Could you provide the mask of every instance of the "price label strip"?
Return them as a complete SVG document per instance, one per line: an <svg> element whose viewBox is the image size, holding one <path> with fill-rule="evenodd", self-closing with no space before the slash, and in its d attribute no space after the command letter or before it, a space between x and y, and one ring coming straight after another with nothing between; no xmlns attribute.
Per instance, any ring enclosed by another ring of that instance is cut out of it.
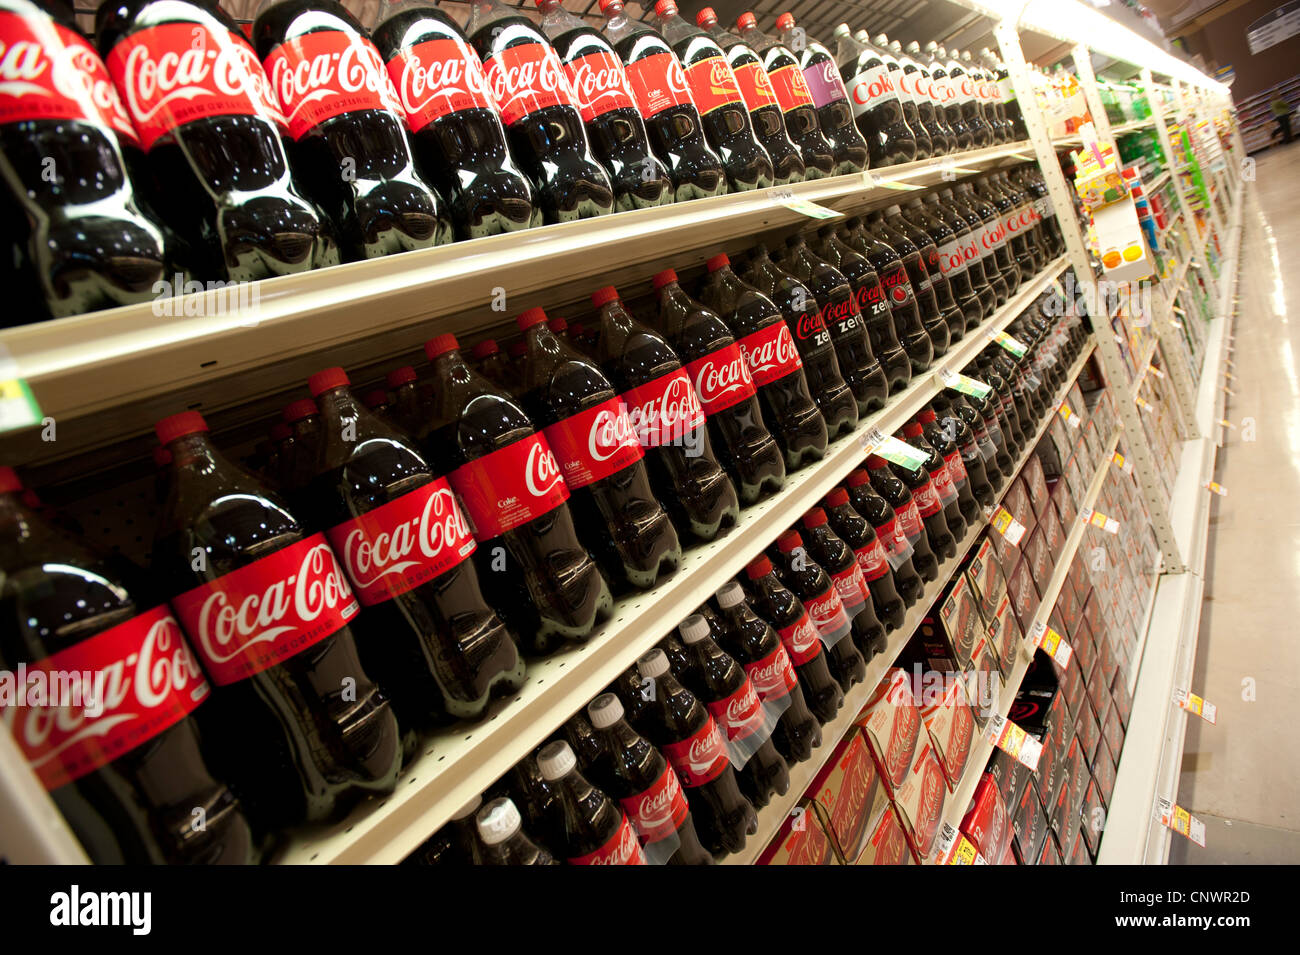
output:
<svg viewBox="0 0 1300 955"><path fill-rule="evenodd" d="M0 433L39 424L42 419L40 407L25 380L16 378L0 381Z"/></svg>
<svg viewBox="0 0 1300 955"><path fill-rule="evenodd" d="M1126 475L1133 475L1133 464L1117 451L1113 456L1112 460Z"/></svg>
<svg viewBox="0 0 1300 955"><path fill-rule="evenodd" d="M917 449L892 436L884 434L874 427L860 438L863 449L869 454L873 454L913 471L919 470L926 462L926 455Z"/></svg>
<svg viewBox="0 0 1300 955"><path fill-rule="evenodd" d="M999 345L1006 350L1017 357L1023 357L1027 352L1029 346L1004 331L990 332L986 335L990 341Z"/></svg>
<svg viewBox="0 0 1300 955"><path fill-rule="evenodd" d="M992 386L959 373L956 373L944 367L938 374L942 385L949 389L980 398L985 398L993 391Z"/></svg>
<svg viewBox="0 0 1300 955"><path fill-rule="evenodd" d="M1210 481L1203 485L1206 489L1220 496L1228 496L1228 490L1215 481Z"/></svg>
<svg viewBox="0 0 1300 955"><path fill-rule="evenodd" d="M1058 412L1067 425L1073 428L1077 429L1081 428L1082 418L1069 407L1067 403L1062 403L1058 410Z"/></svg>
<svg viewBox="0 0 1300 955"><path fill-rule="evenodd" d="M1188 810L1172 803L1168 799L1160 798L1160 823L1184 836L1202 848L1206 846L1204 823L1191 814Z"/></svg>
<svg viewBox="0 0 1300 955"><path fill-rule="evenodd" d="M1157 378L1162 380L1166 377L1164 372L1160 369L1153 365L1148 365L1147 371L1151 374L1155 375Z"/></svg>
<svg viewBox="0 0 1300 955"><path fill-rule="evenodd" d="M1113 534L1118 534L1120 525L1117 520L1091 508L1084 508L1079 515L1083 521Z"/></svg>
<svg viewBox="0 0 1300 955"><path fill-rule="evenodd" d="M1222 419L1218 422L1221 426L1233 431L1237 430L1237 425L1226 419Z"/></svg>
<svg viewBox="0 0 1300 955"><path fill-rule="evenodd" d="M1207 722L1213 725L1217 725L1217 706L1197 695L1185 690L1179 690L1176 697L1176 701L1180 708L1200 717Z"/></svg>
<svg viewBox="0 0 1300 955"><path fill-rule="evenodd" d="M987 865L986 861L965 835L948 822L943 822L932 857L934 864L941 865L955 865L960 866Z"/></svg>
<svg viewBox="0 0 1300 955"><path fill-rule="evenodd" d="M990 721L985 731L985 739L1006 752L1031 770L1036 772L1041 755L1042 747L1041 743L1018 726L997 713Z"/></svg>
<svg viewBox="0 0 1300 955"><path fill-rule="evenodd" d="M994 512L990 520L993 527L1013 546L1018 545L1026 531L1026 527L1022 524L1003 506L999 506Z"/></svg>
<svg viewBox="0 0 1300 955"><path fill-rule="evenodd" d="M1067 668L1074 652L1070 644L1056 631L1042 622L1037 620L1031 630L1031 635L1035 646L1041 649L1050 657L1060 664L1062 668Z"/></svg>
<svg viewBox="0 0 1300 955"><path fill-rule="evenodd" d="M1140 409L1149 414L1154 413L1154 406L1141 397L1137 395L1134 399L1135 403Z"/></svg>
<svg viewBox="0 0 1300 955"><path fill-rule="evenodd" d="M772 190L768 195L772 199L784 207L808 217L821 220L843 216L844 214L804 199L796 198L791 190Z"/></svg>
<svg viewBox="0 0 1300 955"><path fill-rule="evenodd" d="M864 171L862 174L862 188L867 191L874 189L877 185L870 171Z"/></svg>
<svg viewBox="0 0 1300 955"><path fill-rule="evenodd" d="M894 180L887 180L876 183L876 186L899 191L917 191L924 187L915 184Z"/></svg>

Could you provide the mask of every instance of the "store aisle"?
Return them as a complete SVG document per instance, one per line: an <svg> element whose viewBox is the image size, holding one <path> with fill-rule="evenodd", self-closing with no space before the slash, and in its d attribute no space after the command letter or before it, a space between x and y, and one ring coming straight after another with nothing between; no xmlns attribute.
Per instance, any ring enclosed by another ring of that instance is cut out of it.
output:
<svg viewBox="0 0 1300 955"><path fill-rule="evenodd" d="M1231 387L1226 416L1237 425L1218 454L1216 479L1230 494L1214 501L1194 690L1218 706L1217 726L1190 717L1184 748L1179 803L1207 823L1206 849L1175 835L1171 843L1170 864L1300 863L1300 752L1296 702L1300 695L1300 642L1295 631L1300 614L1300 436L1300 195L1292 172L1300 156L1300 142L1258 157L1255 202L1246 205Z"/></svg>

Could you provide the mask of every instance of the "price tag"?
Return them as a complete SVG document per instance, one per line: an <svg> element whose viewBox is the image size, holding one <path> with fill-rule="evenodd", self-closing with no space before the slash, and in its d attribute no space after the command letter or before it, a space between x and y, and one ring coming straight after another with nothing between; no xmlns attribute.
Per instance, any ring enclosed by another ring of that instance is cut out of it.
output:
<svg viewBox="0 0 1300 955"><path fill-rule="evenodd" d="M790 190L774 190L769 193L770 197L788 209L808 217L821 220L838 217L842 217L842 213L836 211L801 198L796 198Z"/></svg>
<svg viewBox="0 0 1300 955"><path fill-rule="evenodd" d="M1222 426L1234 431L1237 430L1237 426L1229 420L1225 419L1221 419L1219 423Z"/></svg>
<svg viewBox="0 0 1300 955"><path fill-rule="evenodd" d="M1147 369L1148 373L1154 374L1157 378L1162 380L1166 377L1163 371L1153 365L1149 365Z"/></svg>
<svg viewBox="0 0 1300 955"><path fill-rule="evenodd" d="M1205 848L1205 827L1202 821L1191 815L1189 811L1162 798L1160 802L1160 820L1162 824L1188 838L1202 848Z"/></svg>
<svg viewBox="0 0 1300 955"><path fill-rule="evenodd" d="M980 398L985 398L993 391L992 386L959 373L956 373L944 367L939 373L941 383L947 388Z"/></svg>
<svg viewBox="0 0 1300 955"><path fill-rule="evenodd" d="M1090 508L1084 508L1079 513L1080 518L1086 523L1097 527L1113 534L1117 534L1120 526L1117 520Z"/></svg>
<svg viewBox="0 0 1300 955"><path fill-rule="evenodd" d="M1224 375L1226 380L1235 380L1235 376L1230 372L1225 370Z"/></svg>
<svg viewBox="0 0 1300 955"><path fill-rule="evenodd" d="M1174 319L1170 319L1169 323L1172 328L1182 331L1183 327L1182 323Z"/></svg>
<svg viewBox="0 0 1300 955"><path fill-rule="evenodd" d="M862 174L862 188L869 191L876 187L876 183L870 171L864 171Z"/></svg>
<svg viewBox="0 0 1300 955"><path fill-rule="evenodd" d="M1230 396L1235 396L1235 392L1225 386L1222 390Z"/></svg>
<svg viewBox="0 0 1300 955"><path fill-rule="evenodd" d="M1004 751L1032 770L1036 771L1042 751L1042 744L1018 726L997 713L990 721L985 731L985 739Z"/></svg>
<svg viewBox="0 0 1300 955"><path fill-rule="evenodd" d="M1224 487L1216 482L1211 481L1204 484L1203 487L1215 494L1226 497L1228 493Z"/></svg>
<svg viewBox="0 0 1300 955"><path fill-rule="evenodd" d="M932 857L934 863L940 865L986 865L987 863L967 838L950 823L944 822L941 828Z"/></svg>
<svg viewBox="0 0 1300 955"><path fill-rule="evenodd" d="M1113 337L1115 341L1121 348L1126 346L1126 339L1117 333L1114 333Z"/></svg>
<svg viewBox="0 0 1300 955"><path fill-rule="evenodd" d="M1058 410L1058 412L1068 426L1077 429L1081 427L1082 420L1080 416L1073 411L1067 404L1062 403Z"/></svg>
<svg viewBox="0 0 1300 955"><path fill-rule="evenodd" d="M1042 622L1036 621L1031 631L1031 635L1035 646L1042 649L1047 655L1058 662L1062 668L1066 668L1074 652L1070 644L1056 631Z"/></svg>
<svg viewBox="0 0 1300 955"><path fill-rule="evenodd" d="M997 344L1017 357L1022 357L1026 354L1028 346L1004 331L990 331L987 336L990 341Z"/></svg>
<svg viewBox="0 0 1300 955"><path fill-rule="evenodd" d="M1141 397L1137 395L1134 400L1136 405L1145 412L1150 414L1154 412L1154 406Z"/></svg>
<svg viewBox="0 0 1300 955"><path fill-rule="evenodd" d="M925 463L927 456L917 449L892 436L881 433L878 429L873 428L861 437L860 441L866 453L878 455L886 460L914 471L919 470Z"/></svg>
<svg viewBox="0 0 1300 955"><path fill-rule="evenodd" d="M26 381L18 378L0 381L0 433L39 424L42 419L40 408Z"/></svg>
<svg viewBox="0 0 1300 955"><path fill-rule="evenodd" d="M901 191L916 191L924 187L905 182L893 180L886 180L876 183L876 185L883 188Z"/></svg>
<svg viewBox="0 0 1300 955"><path fill-rule="evenodd" d="M1013 515L1003 506L999 506L993 514L990 523L1013 546L1018 545L1026 531L1026 527L1015 519Z"/></svg>
<svg viewBox="0 0 1300 955"><path fill-rule="evenodd" d="M1133 465L1121 454L1117 452L1113 456L1112 461L1126 474L1131 475L1133 472Z"/></svg>
<svg viewBox="0 0 1300 955"><path fill-rule="evenodd" d="M1188 691L1179 691L1177 701L1180 707L1212 724L1217 724L1217 706L1199 696Z"/></svg>

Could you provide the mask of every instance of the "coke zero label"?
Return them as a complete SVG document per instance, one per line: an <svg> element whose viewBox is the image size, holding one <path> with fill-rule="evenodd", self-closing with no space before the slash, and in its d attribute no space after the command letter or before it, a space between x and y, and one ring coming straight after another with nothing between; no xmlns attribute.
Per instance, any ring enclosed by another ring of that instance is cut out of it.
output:
<svg viewBox="0 0 1300 955"><path fill-rule="evenodd" d="M942 504L938 493L935 488L932 480L927 479L921 487L912 489L912 503L919 511L922 518L930 517L942 510Z"/></svg>
<svg viewBox="0 0 1300 955"><path fill-rule="evenodd" d="M798 681L789 656L784 645L779 645L767 657L744 665L744 669L760 700L765 703L783 698L798 686ZM818 643L815 633L811 635L814 646Z"/></svg>
<svg viewBox="0 0 1300 955"><path fill-rule="evenodd" d="M565 483L574 490L603 479L642 459L643 455L636 431L620 398L615 397L544 428L545 437L558 462Z"/></svg>
<svg viewBox="0 0 1300 955"><path fill-rule="evenodd" d="M277 100L253 48L243 36L224 30L216 31L199 22L172 22L139 30L117 42L105 61L145 151L150 149L157 140L181 126L198 120L229 115L261 115L282 126L286 125Z"/></svg>
<svg viewBox="0 0 1300 955"><path fill-rule="evenodd" d="M29 677L42 672L52 693L69 686L67 674L79 675L82 704L60 699L58 705L0 704L0 717L44 787L50 792L104 766L151 739L186 717L209 695L210 688L184 639L179 625L165 604L106 630L25 668Z"/></svg>
<svg viewBox="0 0 1300 955"><path fill-rule="evenodd" d="M668 743L660 748L677 773L681 783L686 788L695 788L713 780L727 769L729 764L725 741L712 716L708 716L700 729L686 739L673 743Z"/></svg>
<svg viewBox="0 0 1300 955"><path fill-rule="evenodd" d="M641 447L659 447L681 439L705 423L705 414L697 394L685 369L677 369L623 393L622 400Z"/></svg>
<svg viewBox="0 0 1300 955"><path fill-rule="evenodd" d="M821 642L818 638L818 631L806 612L802 612L798 620L794 623L777 631L792 662L796 666L802 665L816 658L821 652Z"/></svg>
<svg viewBox="0 0 1300 955"><path fill-rule="evenodd" d="M724 106L744 102L735 77L725 59L719 54L697 62L685 68L686 78L694 103L702 116Z"/></svg>
<svg viewBox="0 0 1300 955"><path fill-rule="evenodd" d="M814 105L819 108L846 98L845 90L837 71L834 61L829 58L823 61L804 68L803 74Z"/></svg>
<svg viewBox="0 0 1300 955"><path fill-rule="evenodd" d="M870 544L855 551L855 556L864 578L868 583L883 577L889 568L887 556L884 546L881 541L881 536L877 535Z"/></svg>
<svg viewBox="0 0 1300 955"><path fill-rule="evenodd" d="M664 771L651 787L640 793L619 799L619 803L643 844L661 841L674 835L684 822L689 812L689 808L679 780L672 766L666 764Z"/></svg>
<svg viewBox="0 0 1300 955"><path fill-rule="evenodd" d="M593 852L582 856L568 858L567 862L572 865L648 865L635 831L624 814L617 830L606 843Z"/></svg>
<svg viewBox="0 0 1300 955"><path fill-rule="evenodd" d="M477 546L447 479L439 478L416 490L328 530L326 534L336 554L341 560L360 603L365 606L377 604L412 590L441 575L469 557Z"/></svg>
<svg viewBox="0 0 1300 955"><path fill-rule="evenodd" d="M362 35L338 30L322 30L295 37L274 48L264 61L266 72L284 113L290 134L297 141L325 121L350 112L364 110L390 110L400 117L405 112L377 48Z"/></svg>
<svg viewBox="0 0 1300 955"><path fill-rule="evenodd" d="M836 574L830 575L847 613L854 616L865 606L865 602L870 598L870 593L862 572L855 559L848 567Z"/></svg>
<svg viewBox="0 0 1300 955"><path fill-rule="evenodd" d="M387 63L388 74L396 91L411 132L418 132L430 123L453 113L470 109L493 109L491 93L477 54L458 36L425 41L400 51Z"/></svg>
<svg viewBox="0 0 1300 955"><path fill-rule="evenodd" d="M132 143L138 142L136 133L106 67L94 49L78 34L60 24L5 11L0 13L0 123L48 120L59 121L80 120L112 129Z"/></svg>
<svg viewBox="0 0 1300 955"><path fill-rule="evenodd" d="M340 630L360 608L325 536L318 533L173 598L171 604L213 683L225 685L246 679L280 663Z"/></svg>
<svg viewBox="0 0 1300 955"><path fill-rule="evenodd" d="M636 108L622 64L614 54L607 50L597 50L564 64L564 71L575 96L583 121L588 124L598 117L615 109Z"/></svg>
<svg viewBox="0 0 1300 955"><path fill-rule="evenodd" d="M478 541L485 541L530 522L561 505L568 499L569 493L556 458L542 435L534 434L465 464L448 475L449 482L461 499Z"/></svg>
<svg viewBox="0 0 1300 955"><path fill-rule="evenodd" d="M764 714L761 701L751 681L747 677L738 689L723 699L706 703L707 707L717 726L728 743L735 743L745 739L762 730L764 722Z"/></svg>
<svg viewBox="0 0 1300 955"><path fill-rule="evenodd" d="M900 262L895 268L880 276L882 286L886 291L891 307L896 308L904 307L913 300L914 296L913 290L904 265Z"/></svg>
<svg viewBox="0 0 1300 955"><path fill-rule="evenodd" d="M799 314L794 333L799 341L807 341L812 340L815 345L820 344L830 345L829 338L820 311L806 310ZM815 301L811 303L815 306Z"/></svg>
<svg viewBox="0 0 1300 955"><path fill-rule="evenodd" d="M849 632L850 620L836 586L832 584L821 594L805 602L808 614L819 635L827 645L832 645Z"/></svg>
<svg viewBox="0 0 1300 955"><path fill-rule="evenodd" d="M820 313L824 325L828 330L835 329L842 333L856 327L856 320L861 316L855 296L851 293L847 285L840 285L831 290Z"/></svg>
<svg viewBox="0 0 1300 955"><path fill-rule="evenodd" d="M706 416L716 414L754 396L756 392L747 363L738 345L733 343L690 362L685 366Z"/></svg>
<svg viewBox="0 0 1300 955"><path fill-rule="evenodd" d="M896 510L896 521L902 532L910 542L917 540L923 532L923 525L917 503L914 496L904 507Z"/></svg>
<svg viewBox="0 0 1300 955"><path fill-rule="evenodd" d="M967 482L967 473L960 450L954 450L947 456L944 459L953 483L959 487ZM976 450L975 454L979 454Z"/></svg>
<svg viewBox="0 0 1300 955"><path fill-rule="evenodd" d="M849 98L855 118L887 102L900 100L899 94L893 82L890 71L886 65L881 65L867 69L855 77L848 85Z"/></svg>
<svg viewBox="0 0 1300 955"><path fill-rule="evenodd" d="M575 105L574 98L565 78L562 64L554 50L546 43L525 43L496 52L484 62L485 75L503 121L508 126L539 110L559 105Z"/></svg>
<svg viewBox="0 0 1300 955"><path fill-rule="evenodd" d="M766 72L758 62L750 62L734 68L733 73L738 87L748 110L752 112L768 106L779 106L776 94Z"/></svg>
<svg viewBox="0 0 1300 955"><path fill-rule="evenodd" d="M813 97L809 89L803 73L795 63L781 68L768 74L774 94L783 112L787 112L801 107L814 105Z"/></svg>
<svg viewBox="0 0 1300 955"><path fill-rule="evenodd" d="M788 327L782 319L737 341L750 376L755 386L763 387L801 369L803 365Z"/></svg>
<svg viewBox="0 0 1300 955"><path fill-rule="evenodd" d="M680 62L672 52L659 52L626 65L626 75L635 100L643 118L648 119L667 109L692 104L685 74Z"/></svg>
<svg viewBox="0 0 1300 955"><path fill-rule="evenodd" d="M874 318L882 317L887 314L888 306L883 285L878 278L874 281L863 281L854 292L855 301L859 313Z"/></svg>

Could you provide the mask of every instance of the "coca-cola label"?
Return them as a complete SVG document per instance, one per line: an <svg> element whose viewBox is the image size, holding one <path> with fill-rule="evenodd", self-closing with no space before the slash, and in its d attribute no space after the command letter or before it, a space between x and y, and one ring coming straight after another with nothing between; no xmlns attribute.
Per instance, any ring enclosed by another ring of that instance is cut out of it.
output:
<svg viewBox="0 0 1300 955"><path fill-rule="evenodd" d="M865 601L871 597L861 570L855 560L842 571L830 575L847 613L854 615L864 608Z"/></svg>
<svg viewBox="0 0 1300 955"><path fill-rule="evenodd" d="M104 766L187 717L211 692L168 606L163 605L106 630L25 668L27 677L21 690L29 696L34 674L41 673L49 689L47 705L28 703L0 704L0 722L4 723L45 788L52 791ZM56 692L72 692L73 700L52 698ZM75 691L66 678L76 673L80 682ZM81 705L74 700L79 689Z"/></svg>
<svg viewBox="0 0 1300 955"><path fill-rule="evenodd" d="M821 652L821 642L816 628L806 612L802 612L797 622L777 631L792 663L796 666L800 666L816 658Z"/></svg>
<svg viewBox="0 0 1300 955"><path fill-rule="evenodd" d="M678 442L705 423L705 413L686 370L679 368L624 393L622 399L628 416L642 448L652 448Z"/></svg>
<svg viewBox="0 0 1300 955"><path fill-rule="evenodd" d="M855 117L891 101L900 102L900 97L888 67L882 64L866 70L854 77L847 86L849 97Z"/></svg>
<svg viewBox="0 0 1300 955"><path fill-rule="evenodd" d="M387 63L387 71L395 88L410 130L416 133L436 120L456 112L472 109L494 109L491 93L478 56L460 37L448 37L425 41L401 50Z"/></svg>
<svg viewBox="0 0 1300 955"><path fill-rule="evenodd" d="M830 290L820 312L824 326L830 332L842 335L856 327L860 314L856 298L845 284Z"/></svg>
<svg viewBox="0 0 1300 955"><path fill-rule="evenodd" d="M884 524L875 527L878 542L882 544L888 554L903 557L908 555L910 546L908 538L901 524L898 520L896 511L895 517Z"/></svg>
<svg viewBox="0 0 1300 955"><path fill-rule="evenodd" d="M966 257L960 241L955 237L937 249L937 258L942 274L950 277L966 270Z"/></svg>
<svg viewBox="0 0 1300 955"><path fill-rule="evenodd" d="M542 435L535 434L465 464L448 475L449 482L459 496L472 523L475 536L479 541L486 541L538 518L563 504L570 497L558 461Z"/></svg>
<svg viewBox="0 0 1300 955"><path fill-rule="evenodd" d="M855 556L865 581L872 582L884 576L889 570L887 554L880 535L877 535L870 544L855 551ZM892 531L892 521L890 526Z"/></svg>
<svg viewBox="0 0 1300 955"><path fill-rule="evenodd" d="M666 764L663 773L648 789L634 795L620 798L619 803L633 826L643 845L660 841L674 835L684 822L689 812L689 808L679 780L672 766Z"/></svg>
<svg viewBox="0 0 1300 955"><path fill-rule="evenodd" d="M955 97L951 84L946 76L931 75L930 91L933 102L939 108L945 108L954 101Z"/></svg>
<svg viewBox="0 0 1300 955"><path fill-rule="evenodd" d="M139 30L119 40L106 57L107 66L145 151L149 149L161 138L184 124L208 118L231 115L260 115L284 127L285 121L276 97L251 45L244 36L196 22L172 22Z"/></svg>
<svg viewBox="0 0 1300 955"><path fill-rule="evenodd" d="M906 777L911 764L920 730L921 722L920 714L909 694L909 698L897 701L894 709L889 738L884 755L884 768L889 778L892 789L896 791Z"/></svg>
<svg viewBox="0 0 1300 955"><path fill-rule="evenodd" d="M321 30L291 38L271 51L263 63L286 120L290 135L297 141L327 120L356 110L388 110L399 116L404 115L404 108L377 48L364 35L340 30Z"/></svg>
<svg viewBox="0 0 1300 955"><path fill-rule="evenodd" d="M1008 212L1001 220L1001 227L1008 236L1017 234L1028 224L1022 218L1023 208L1017 207Z"/></svg>
<svg viewBox="0 0 1300 955"><path fill-rule="evenodd" d="M686 369L706 416L716 414L754 396L756 392L754 382L750 375L749 366L738 344L733 343L687 363Z"/></svg>
<svg viewBox="0 0 1300 955"><path fill-rule="evenodd" d="M783 644L778 644L772 653L761 659L744 665L744 669L758 696L765 703L782 699L798 686L797 676L791 663L790 657ZM814 633L813 642L818 643Z"/></svg>
<svg viewBox="0 0 1300 955"><path fill-rule="evenodd" d="M790 64L769 73L769 79L779 105L783 112L788 112L801 107L814 106L814 101L803 73L796 64Z"/></svg>
<svg viewBox="0 0 1300 955"><path fill-rule="evenodd" d="M914 300L914 292L903 263L899 263L895 268L881 275L881 283L885 290L892 309L903 308Z"/></svg>
<svg viewBox="0 0 1300 955"><path fill-rule="evenodd" d="M360 608L324 534L318 533L172 598L172 606L213 684L224 685L246 679L284 661L342 629Z"/></svg>
<svg viewBox="0 0 1300 955"><path fill-rule="evenodd" d="M685 68L685 73L693 101L702 116L726 105L744 103L737 81L725 59L719 54L696 62Z"/></svg>
<svg viewBox="0 0 1300 955"><path fill-rule="evenodd" d="M669 108L692 105L692 101L684 72L680 62L674 53L667 51L646 56L626 65L626 73L634 98L643 118L648 119Z"/></svg>
<svg viewBox="0 0 1300 955"><path fill-rule="evenodd" d="M564 71L571 87L584 122L589 123L612 110L636 107L621 61L609 50L599 49L564 64Z"/></svg>
<svg viewBox="0 0 1300 955"><path fill-rule="evenodd" d="M0 124L46 120L58 121L81 120L111 129L133 143L139 140L105 65L93 48L77 33L39 14L29 19L20 14L0 11Z"/></svg>
<svg viewBox="0 0 1300 955"><path fill-rule="evenodd" d="M665 744L661 749L677 773L683 788L695 788L713 780L723 773L730 765L725 741L712 716L708 716L705 722L694 734L678 742Z"/></svg>
<svg viewBox="0 0 1300 955"><path fill-rule="evenodd" d="M924 857L928 856L938 830L945 800L946 786L937 760L932 757L926 760L919 784L919 796L913 828L918 854Z"/></svg>
<svg viewBox="0 0 1300 955"><path fill-rule="evenodd" d="M756 387L763 387L802 369L803 364L786 322L782 319L741 339L737 343L742 353L751 378Z"/></svg>
<svg viewBox="0 0 1300 955"><path fill-rule="evenodd" d="M733 73L747 109L752 112L768 106L780 106L771 81L762 66L756 62L750 62L733 68Z"/></svg>
<svg viewBox="0 0 1300 955"><path fill-rule="evenodd" d="M648 864L635 830L625 814L623 815L617 830L605 844L591 853L566 859L569 865L644 865Z"/></svg>
<svg viewBox="0 0 1300 955"><path fill-rule="evenodd" d="M836 587L832 584L821 594L805 602L806 609L813 624L824 641L832 645L850 629L850 619Z"/></svg>
<svg viewBox="0 0 1300 955"><path fill-rule="evenodd" d="M854 294L859 313L874 319L884 318L888 313L888 304L885 294L884 287L877 277L874 281L869 280L860 282L854 290Z"/></svg>
<svg viewBox="0 0 1300 955"><path fill-rule="evenodd" d="M803 74L814 104L818 109L846 98L846 92L833 60L828 58L803 68Z"/></svg>
<svg viewBox="0 0 1300 955"><path fill-rule="evenodd" d="M909 541L916 541L923 532L923 525L917 502L914 496L905 506L896 510L896 522L903 533Z"/></svg>
<svg viewBox="0 0 1300 955"><path fill-rule="evenodd" d="M734 743L745 739L760 731L764 724L764 714L761 700L752 682L747 677L738 689L731 694L719 700L708 702L706 706L727 742Z"/></svg>
<svg viewBox="0 0 1300 955"><path fill-rule="evenodd" d="M931 484L941 501L949 501L958 497L954 482L945 461L943 465L930 472Z"/></svg>
<svg viewBox="0 0 1300 955"><path fill-rule="evenodd" d="M953 483L958 487L964 486L968 477L961 451L955 448L944 460ZM974 454L978 454L977 449Z"/></svg>
<svg viewBox="0 0 1300 955"><path fill-rule="evenodd" d="M545 437L559 464L562 476L570 489L578 489L610 476L642 459L643 455L636 431L619 396L612 398L544 428Z"/></svg>
<svg viewBox="0 0 1300 955"><path fill-rule="evenodd" d="M503 122L508 126L539 110L559 105L576 106L576 101L565 77L563 67L558 56L549 44L538 42L517 45L496 52L484 62L485 75Z"/></svg>
<svg viewBox="0 0 1300 955"><path fill-rule="evenodd" d="M932 480L927 479L921 487L912 489L912 503L919 511L922 518L930 517L942 510L942 504L939 494L936 490Z"/></svg>
<svg viewBox="0 0 1300 955"><path fill-rule="evenodd" d="M467 521L446 478L439 478L369 512L330 528L326 533L334 552L341 560L360 603L365 606L377 604L409 591L441 575L469 557L476 546Z"/></svg>

